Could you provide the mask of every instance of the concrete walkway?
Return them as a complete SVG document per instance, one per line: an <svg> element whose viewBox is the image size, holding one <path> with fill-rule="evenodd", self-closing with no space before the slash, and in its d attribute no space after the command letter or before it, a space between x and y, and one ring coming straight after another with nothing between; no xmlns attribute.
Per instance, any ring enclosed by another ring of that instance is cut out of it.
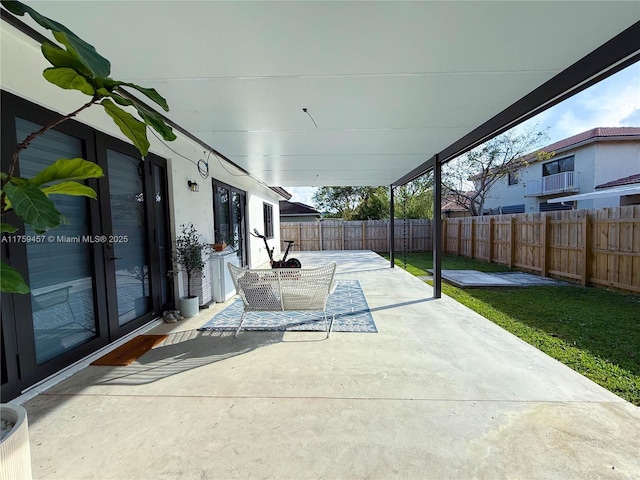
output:
<svg viewBox="0 0 640 480"><path fill-rule="evenodd" d="M332 479L336 478L485 479L569 479L600 478L627 479L640 477L640 410L450 299L431 300L431 287L398 268L390 269L387 262L371 252L317 252L297 255L306 267L337 260L341 279L359 279L380 333L333 333L327 341L320 332L242 332L239 337L195 331L225 305L219 305L183 322L159 325L151 333L169 333L171 338L127 367L89 367L25 404L29 414L34 479L198 479L215 478Z"/></svg>
<svg viewBox="0 0 640 480"><path fill-rule="evenodd" d="M464 288L469 287L516 287L539 286L566 286L570 284L562 281L518 271L510 272L482 272L474 270L442 270L441 274L444 279L456 286Z"/></svg>

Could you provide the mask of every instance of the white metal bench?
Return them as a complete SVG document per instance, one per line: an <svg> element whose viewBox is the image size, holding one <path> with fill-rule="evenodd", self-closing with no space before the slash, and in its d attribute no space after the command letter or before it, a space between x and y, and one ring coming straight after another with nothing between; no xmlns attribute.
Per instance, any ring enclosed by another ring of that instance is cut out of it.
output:
<svg viewBox="0 0 640 480"><path fill-rule="evenodd" d="M323 311L327 338L330 336L334 315L329 323L326 309L328 297L335 290L334 276L337 264L334 262L321 267L308 269L247 269L228 264L234 286L243 303L244 309L235 336L237 336L248 313L262 311Z"/></svg>

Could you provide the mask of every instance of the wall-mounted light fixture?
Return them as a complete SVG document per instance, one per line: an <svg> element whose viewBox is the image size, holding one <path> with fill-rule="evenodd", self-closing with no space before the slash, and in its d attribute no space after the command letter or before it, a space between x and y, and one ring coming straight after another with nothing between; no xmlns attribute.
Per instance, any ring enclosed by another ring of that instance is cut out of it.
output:
<svg viewBox="0 0 640 480"><path fill-rule="evenodd" d="M193 192L197 192L199 191L199 187L197 183L194 180L193 182L189 180L188 182L188 186L191 191Z"/></svg>

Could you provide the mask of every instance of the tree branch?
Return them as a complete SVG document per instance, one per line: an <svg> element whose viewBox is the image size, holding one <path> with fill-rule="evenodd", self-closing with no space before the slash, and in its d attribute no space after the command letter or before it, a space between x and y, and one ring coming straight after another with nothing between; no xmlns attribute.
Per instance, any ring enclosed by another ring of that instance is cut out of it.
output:
<svg viewBox="0 0 640 480"><path fill-rule="evenodd" d="M7 173L7 177L2 185L4 186L6 183L13 175L18 163L20 152L28 147L31 142L47 131L76 116L81 112L96 103L100 99L95 96L88 102L76 110L58 119L43 127L39 130L30 134L19 144L17 146L12 156Z"/></svg>

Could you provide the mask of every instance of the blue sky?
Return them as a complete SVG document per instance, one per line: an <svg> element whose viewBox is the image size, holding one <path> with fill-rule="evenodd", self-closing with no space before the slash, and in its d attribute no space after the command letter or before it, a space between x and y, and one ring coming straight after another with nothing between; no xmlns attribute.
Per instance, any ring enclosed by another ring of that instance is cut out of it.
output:
<svg viewBox="0 0 640 480"><path fill-rule="evenodd" d="M520 128L537 123L541 129L548 128L549 144L596 127L614 127L629 126L640 127L640 61L634 64L534 117L516 128ZM293 195L291 200L313 205L312 196L316 189L307 187L289 187L285 189Z"/></svg>

